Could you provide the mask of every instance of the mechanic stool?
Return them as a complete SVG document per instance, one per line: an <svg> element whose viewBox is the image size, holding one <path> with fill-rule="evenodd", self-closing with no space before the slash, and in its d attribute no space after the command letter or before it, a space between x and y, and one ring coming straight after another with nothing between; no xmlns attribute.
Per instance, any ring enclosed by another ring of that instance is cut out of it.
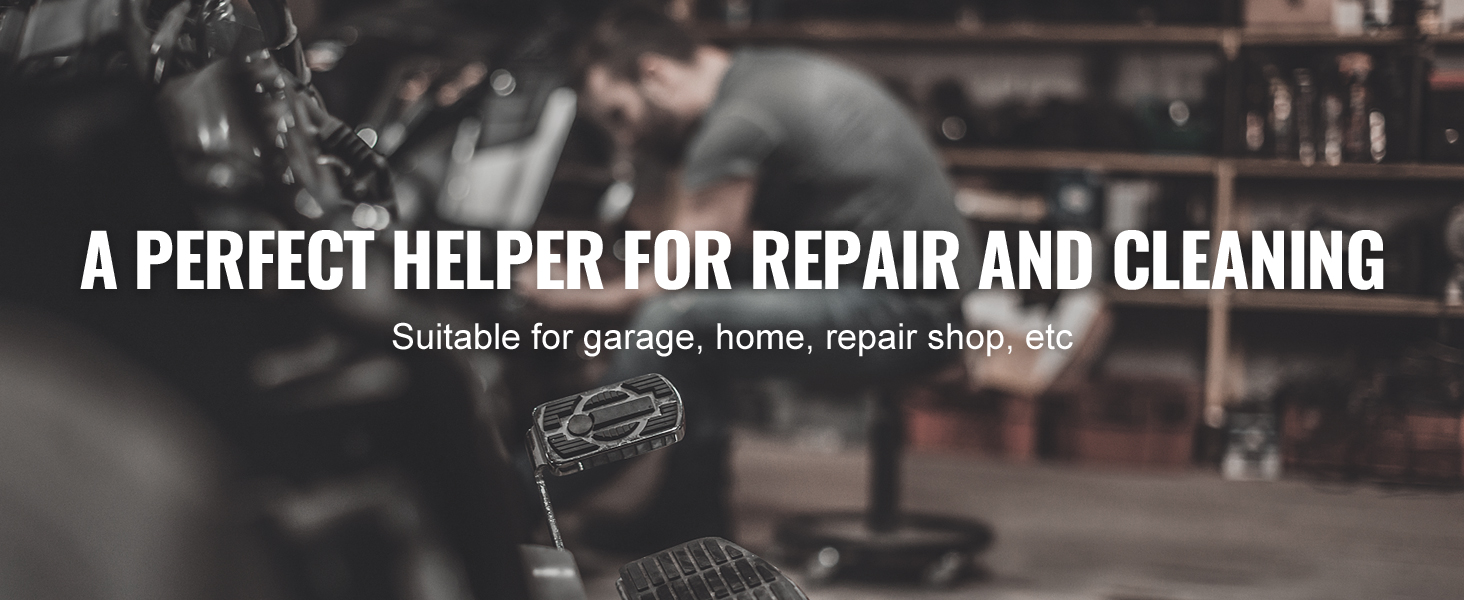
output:
<svg viewBox="0 0 1464 600"><path fill-rule="evenodd" d="M932 586L947 586L957 581L971 568L974 557L989 546L994 535L987 524L963 518L903 512L900 508L902 459L905 434L905 421L900 402L905 381L879 387L870 421L868 447L871 474L866 512L833 512L796 515L778 524L775 537L782 550L796 560L804 560L809 578L818 583L857 573L859 578L915 579Z"/></svg>

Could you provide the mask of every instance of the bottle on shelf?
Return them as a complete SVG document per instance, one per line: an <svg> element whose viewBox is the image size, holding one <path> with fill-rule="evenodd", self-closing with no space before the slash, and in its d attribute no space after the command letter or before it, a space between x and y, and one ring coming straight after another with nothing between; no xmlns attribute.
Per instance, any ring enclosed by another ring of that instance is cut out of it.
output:
<svg viewBox="0 0 1464 600"><path fill-rule="evenodd" d="M978 123L964 89L960 82L954 79L945 79L934 84L930 89L927 104L933 137L941 145L960 146L971 145L978 139L976 129Z"/></svg>
<svg viewBox="0 0 1464 600"><path fill-rule="evenodd" d="M1373 56L1364 52L1350 52L1337 56L1338 69L1347 87L1347 114L1344 138L1344 159L1355 162L1380 162L1386 154L1386 119L1383 113L1375 108L1368 80L1373 68Z"/></svg>
<svg viewBox="0 0 1464 600"><path fill-rule="evenodd" d="M1423 114L1415 123L1411 118L1415 110L1415 95L1425 93L1424 89L1415 90L1411 82L1424 73L1414 74L1415 61L1419 60L1412 48L1393 48L1377 54L1374 71L1370 78L1373 90L1372 99L1374 106L1382 115L1382 138L1371 140L1382 142L1383 160L1389 162L1420 161L1419 145ZM1425 102L1419 101L1416 106L1423 107Z"/></svg>
<svg viewBox="0 0 1464 600"><path fill-rule="evenodd" d="M1268 82L1263 65L1264 60L1252 54L1247 61L1247 69L1244 79L1244 110L1241 137L1245 153L1260 156L1266 148L1268 126L1267 117L1270 112L1270 104Z"/></svg>
<svg viewBox="0 0 1464 600"><path fill-rule="evenodd" d="M1289 159L1293 155L1294 121L1294 104L1292 88L1276 66L1267 64L1264 69L1269 88L1270 110L1270 129L1275 154L1277 158Z"/></svg>
<svg viewBox="0 0 1464 600"><path fill-rule="evenodd" d="M1393 25L1393 0L1367 0L1364 6L1365 14L1365 25L1368 30L1376 30L1386 28Z"/></svg>
<svg viewBox="0 0 1464 600"><path fill-rule="evenodd" d="M1426 35L1437 35L1444 31L1443 27L1440 0L1418 0L1415 21L1419 33Z"/></svg>
<svg viewBox="0 0 1464 600"><path fill-rule="evenodd" d="M1298 136L1298 157L1301 164L1307 166L1314 165L1316 158L1316 126L1314 120L1314 114L1316 106L1316 98L1315 89L1310 69L1304 68L1296 68L1293 73L1297 88L1297 94L1295 111Z"/></svg>
<svg viewBox="0 0 1464 600"><path fill-rule="evenodd" d="M1427 112L1425 120L1423 149L1426 161L1448 163L1464 163L1464 70L1442 69L1436 68L1428 75L1427 102Z"/></svg>
<svg viewBox="0 0 1464 600"><path fill-rule="evenodd" d="M1319 58L1317 64L1319 68L1315 74L1317 102L1318 156L1319 161L1329 166L1336 166L1343 163L1346 126L1346 86L1344 77L1339 73L1338 64L1334 56L1327 55Z"/></svg>
<svg viewBox="0 0 1464 600"><path fill-rule="evenodd" d="M1341 95L1336 88L1332 88L1322 94L1321 111L1323 119L1322 154L1327 165L1332 166L1341 165L1343 158L1343 103Z"/></svg>

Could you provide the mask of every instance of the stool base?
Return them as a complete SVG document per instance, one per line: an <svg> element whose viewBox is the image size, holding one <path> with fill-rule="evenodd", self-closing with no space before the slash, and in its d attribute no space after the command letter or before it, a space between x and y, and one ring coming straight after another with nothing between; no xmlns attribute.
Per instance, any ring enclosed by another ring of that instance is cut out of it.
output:
<svg viewBox="0 0 1464 600"><path fill-rule="evenodd" d="M866 514L861 512L798 515L780 523L776 532L776 540L781 548L792 560L804 562L809 578L816 583L827 582L838 578L919 581L928 585L943 587L953 584L970 571L974 557L987 548L993 540L992 528L978 521L944 516L905 513L896 519L896 526L887 531L874 531L868 527Z"/></svg>

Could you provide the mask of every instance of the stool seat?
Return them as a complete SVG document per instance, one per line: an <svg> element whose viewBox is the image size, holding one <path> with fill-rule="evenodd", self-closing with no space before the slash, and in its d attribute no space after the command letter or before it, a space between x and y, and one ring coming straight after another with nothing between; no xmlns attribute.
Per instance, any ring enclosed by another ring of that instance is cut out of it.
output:
<svg viewBox="0 0 1464 600"><path fill-rule="evenodd" d="M870 483L868 504L864 513L834 512L797 515L780 522L775 533L777 544L791 559L804 561L809 577L819 583L842 577L920 581L928 585L945 586L956 582L971 569L974 557L987 548L993 540L992 528L983 522L957 517L905 513L900 510L901 474L905 426L900 400L908 381L897 386L881 385L869 424Z"/></svg>

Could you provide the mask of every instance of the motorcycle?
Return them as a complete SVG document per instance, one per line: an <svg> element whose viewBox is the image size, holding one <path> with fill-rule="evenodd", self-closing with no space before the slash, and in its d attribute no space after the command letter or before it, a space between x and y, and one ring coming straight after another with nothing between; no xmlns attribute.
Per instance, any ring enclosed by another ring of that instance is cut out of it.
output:
<svg viewBox="0 0 1464 600"><path fill-rule="evenodd" d="M0 398L5 453L0 453L0 529L7 541L0 595L20 597L277 598L583 598L572 554L531 544L531 497L509 451L515 438L501 385L502 358L488 354L383 352L385 334L394 323L464 320L462 307L425 294L382 288L285 293L262 290L130 290L124 274L118 290L76 290L75 279L86 232L199 229L365 229L387 232L447 222L476 227L519 228L536 213L574 111L562 85L515 70L465 63L453 72L461 93L495 108L481 120L411 121L426 113L405 102L354 128L332 114L312 81L311 62L283 0L252 0L246 7L224 0L43 0L0 3L0 140L0 181L4 181L0 361L9 382ZM540 406L527 437L547 523L555 525L542 477L581 471L671 444L683 425L679 399L668 382L650 375ZM802 598L801 593L769 564L726 540L696 540L632 563L620 571L622 598ZM444 186L412 185L402 166L412 154L447 156ZM507 123L531 122L516 133L483 125L500 116ZM368 271L390 264L380 250L367 254ZM135 260L133 249L118 248L117 262ZM439 198L429 214L421 198Z"/></svg>

